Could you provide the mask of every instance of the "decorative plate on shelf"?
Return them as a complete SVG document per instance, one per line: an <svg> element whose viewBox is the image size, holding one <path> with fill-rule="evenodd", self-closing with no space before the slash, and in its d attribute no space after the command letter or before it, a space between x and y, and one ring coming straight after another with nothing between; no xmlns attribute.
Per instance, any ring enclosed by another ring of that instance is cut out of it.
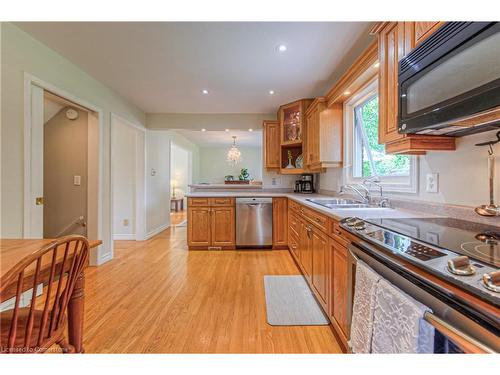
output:
<svg viewBox="0 0 500 375"><path fill-rule="evenodd" d="M297 168L302 169L303 167L303 156L301 153L297 158L295 163L296 167Z"/></svg>

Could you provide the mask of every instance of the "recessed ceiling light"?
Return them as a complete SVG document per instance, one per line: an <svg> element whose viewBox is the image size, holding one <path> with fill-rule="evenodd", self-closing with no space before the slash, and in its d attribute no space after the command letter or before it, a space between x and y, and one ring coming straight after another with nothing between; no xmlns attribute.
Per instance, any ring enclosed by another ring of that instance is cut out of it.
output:
<svg viewBox="0 0 500 375"><path fill-rule="evenodd" d="M225 132L229 132L229 129L225 129Z"/></svg>
<svg viewBox="0 0 500 375"><path fill-rule="evenodd" d="M201 131L204 132L207 130L204 128L202 128Z"/></svg>
<svg viewBox="0 0 500 375"><path fill-rule="evenodd" d="M374 68L378 68L380 65L379 61L378 63L377 61L373 66Z"/></svg>
<svg viewBox="0 0 500 375"><path fill-rule="evenodd" d="M345 90L344 95L348 95L352 92L349 91L346 91Z"/></svg>
<svg viewBox="0 0 500 375"><path fill-rule="evenodd" d="M206 95L210 92L206 89L204 89L200 92L202 92L202 94Z"/></svg>
<svg viewBox="0 0 500 375"><path fill-rule="evenodd" d="M251 128L247 130L250 132L252 132L254 130Z"/></svg>
<svg viewBox="0 0 500 375"><path fill-rule="evenodd" d="M275 91L273 90L269 90L269 95L274 95L275 93Z"/></svg>
<svg viewBox="0 0 500 375"><path fill-rule="evenodd" d="M283 44L279 44L281 45L278 45L277 50L280 52L285 52L287 50L287 46Z"/></svg>

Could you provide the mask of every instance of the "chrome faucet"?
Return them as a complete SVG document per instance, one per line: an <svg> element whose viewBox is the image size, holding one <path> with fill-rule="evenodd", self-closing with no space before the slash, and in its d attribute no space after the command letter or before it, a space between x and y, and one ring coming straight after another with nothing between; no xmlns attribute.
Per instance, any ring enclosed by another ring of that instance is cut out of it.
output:
<svg viewBox="0 0 500 375"><path fill-rule="evenodd" d="M380 193L380 196L378 204L381 207L389 207L389 199L383 196L383 188L381 184L378 176L373 176L373 177L366 179L360 184L352 184L342 185L340 189L339 194L345 194L346 190L350 190L356 193L363 201L363 203L371 204L372 202L371 188L374 186L378 188Z"/></svg>
<svg viewBox="0 0 500 375"><path fill-rule="evenodd" d="M342 185L340 189L339 194L343 194L346 193L346 190L350 190L354 192L361 198L363 203L370 203L371 199L369 190L364 185L360 184L349 184L345 185ZM364 192L360 191L363 190Z"/></svg>

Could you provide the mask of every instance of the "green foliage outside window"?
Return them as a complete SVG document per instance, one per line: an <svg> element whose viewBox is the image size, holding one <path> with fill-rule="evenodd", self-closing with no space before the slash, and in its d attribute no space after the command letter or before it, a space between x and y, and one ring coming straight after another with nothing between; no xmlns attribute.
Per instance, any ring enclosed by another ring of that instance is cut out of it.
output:
<svg viewBox="0 0 500 375"><path fill-rule="evenodd" d="M369 177L375 174L379 176L408 176L410 169L410 157L403 155L387 155L385 152L385 146L378 143L378 96L376 96L361 104L360 103L363 126L366 136L368 145L363 144L363 154L361 159L362 165L362 177ZM367 152L367 147L370 149L375 169L375 173L373 173Z"/></svg>

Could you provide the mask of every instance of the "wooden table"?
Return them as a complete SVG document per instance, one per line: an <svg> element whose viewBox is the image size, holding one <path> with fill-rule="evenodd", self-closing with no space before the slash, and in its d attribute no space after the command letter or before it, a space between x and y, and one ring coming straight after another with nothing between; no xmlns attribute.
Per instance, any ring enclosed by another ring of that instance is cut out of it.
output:
<svg viewBox="0 0 500 375"><path fill-rule="evenodd" d="M183 211L183 203L184 199L182 198L171 198L171 210L173 205L176 213L177 212L178 212L180 207L180 211Z"/></svg>
<svg viewBox="0 0 500 375"><path fill-rule="evenodd" d="M53 241L53 239L0 239L0 278L2 278L6 273L22 259L38 250ZM82 340L83 336L84 298L84 274L82 273L76 282L75 287L68 306L68 327L69 341L75 348L76 352L80 353L83 352ZM89 240L90 250L103 243L99 240ZM0 297L0 303L15 296L15 294L5 294ZM31 286L26 283L26 291ZM44 271L43 263L40 272Z"/></svg>

